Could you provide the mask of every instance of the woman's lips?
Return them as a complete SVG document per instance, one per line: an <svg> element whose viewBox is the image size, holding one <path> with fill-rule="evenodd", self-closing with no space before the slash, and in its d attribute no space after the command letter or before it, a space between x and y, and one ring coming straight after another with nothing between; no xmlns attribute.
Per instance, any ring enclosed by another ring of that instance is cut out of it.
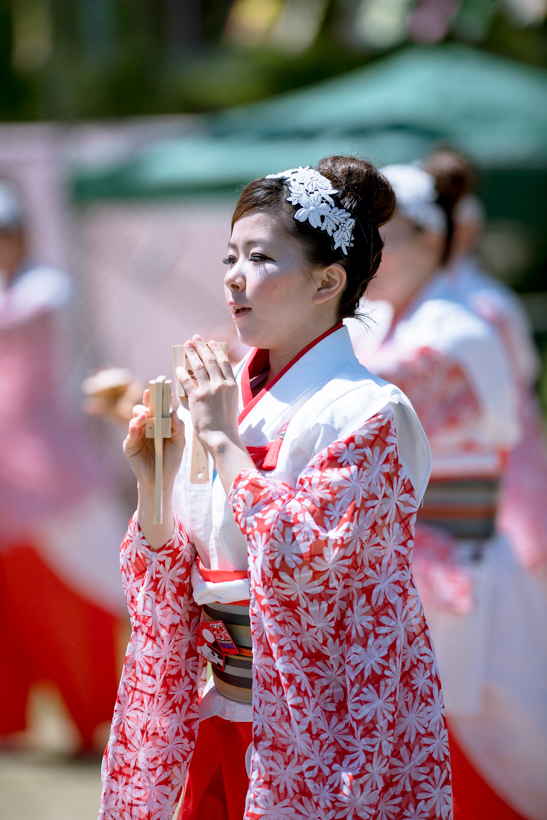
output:
<svg viewBox="0 0 547 820"><path fill-rule="evenodd" d="M232 306L232 317L234 321L236 321L251 311L251 309L247 307Z"/></svg>

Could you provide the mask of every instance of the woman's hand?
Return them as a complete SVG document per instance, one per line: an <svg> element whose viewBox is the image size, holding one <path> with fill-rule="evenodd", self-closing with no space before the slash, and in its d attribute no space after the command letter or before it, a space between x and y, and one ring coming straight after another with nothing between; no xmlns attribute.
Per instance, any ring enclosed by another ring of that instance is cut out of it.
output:
<svg viewBox="0 0 547 820"><path fill-rule="evenodd" d="M133 417L129 423L128 433L123 445L124 452L138 481L141 488L149 488L154 489L155 471L155 460L154 439L146 438L145 434L146 422L150 416L149 403L149 389L144 391L143 405L136 405L133 409ZM171 438L164 439L164 485L172 488L177 473L180 465L185 443L184 425L175 412L171 412Z"/></svg>
<svg viewBox="0 0 547 820"><path fill-rule="evenodd" d="M227 438L233 441L239 441L238 424L238 389L228 357L216 342L212 341L207 346L199 336L194 336L192 340L185 343L185 350L189 368L177 368L177 375L187 394L194 430L199 439L210 452L214 451L217 445ZM189 369L193 374L193 379L189 374Z"/></svg>
<svg viewBox="0 0 547 820"><path fill-rule="evenodd" d="M254 469L254 465L239 435L238 426L238 389L229 360L218 344L212 340L207 346L199 336L194 336L192 340L184 343L189 368L177 368L177 375L187 394L194 430L197 436L213 457L217 471L227 495L236 476L244 469Z"/></svg>
<svg viewBox="0 0 547 820"><path fill-rule="evenodd" d="M145 435L146 422L150 416L149 403L149 391L145 390L142 405L134 406L133 417L129 423L128 433L123 445L124 452L138 481L139 499L137 513L137 519L145 537L152 549L158 549L169 540L173 532L174 524L174 516L172 506L172 495L174 480L179 469L185 444L184 425L175 412L171 413L171 438L164 439L163 480L163 524L154 524L155 451L153 439L147 439Z"/></svg>

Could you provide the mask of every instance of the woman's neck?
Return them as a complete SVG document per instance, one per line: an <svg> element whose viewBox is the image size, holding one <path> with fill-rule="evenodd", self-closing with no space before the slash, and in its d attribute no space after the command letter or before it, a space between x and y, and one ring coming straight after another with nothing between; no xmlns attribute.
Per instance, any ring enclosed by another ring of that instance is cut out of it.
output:
<svg viewBox="0 0 547 820"><path fill-rule="evenodd" d="M318 338L326 333L337 324L337 318L332 318L306 333L301 333L298 338L288 344L279 347L269 349L269 372L266 380L264 386L275 379L290 362L303 350L311 344Z"/></svg>

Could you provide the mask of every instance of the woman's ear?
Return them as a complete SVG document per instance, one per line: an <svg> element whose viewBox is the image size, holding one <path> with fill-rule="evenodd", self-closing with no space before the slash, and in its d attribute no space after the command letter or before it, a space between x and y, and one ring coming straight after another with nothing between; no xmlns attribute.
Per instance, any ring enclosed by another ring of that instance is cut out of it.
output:
<svg viewBox="0 0 547 820"><path fill-rule="evenodd" d="M326 267L317 269L312 276L316 285L316 291L313 300L317 304L322 304L334 298L339 295L345 286L347 279L346 269L339 263L334 263Z"/></svg>

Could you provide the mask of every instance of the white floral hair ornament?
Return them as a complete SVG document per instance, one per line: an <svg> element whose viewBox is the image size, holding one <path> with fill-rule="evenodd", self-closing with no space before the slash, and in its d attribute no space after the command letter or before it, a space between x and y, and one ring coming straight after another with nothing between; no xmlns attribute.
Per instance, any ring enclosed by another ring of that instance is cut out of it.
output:
<svg viewBox="0 0 547 820"><path fill-rule="evenodd" d="M349 211L336 207L332 197L340 193L329 180L317 171L308 166L269 175L265 178L276 179L285 179L290 194L285 199L295 206L301 206L294 214L294 218L302 222L308 221L312 227L324 230L332 237L334 250L340 248L344 255L348 254L348 249L353 246L353 232L355 224L355 220Z"/></svg>
<svg viewBox="0 0 547 820"><path fill-rule="evenodd" d="M420 228L437 233L446 233L446 213L436 202L435 180L430 174L415 165L394 165L386 166L382 172L390 183L395 193L399 213Z"/></svg>

